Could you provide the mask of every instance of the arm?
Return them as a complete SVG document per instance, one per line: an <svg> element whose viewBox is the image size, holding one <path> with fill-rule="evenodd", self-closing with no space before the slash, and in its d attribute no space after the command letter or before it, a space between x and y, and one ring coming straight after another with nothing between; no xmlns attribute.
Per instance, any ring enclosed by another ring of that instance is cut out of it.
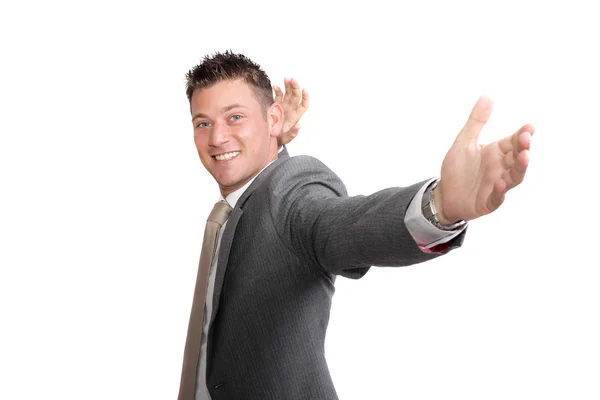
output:
<svg viewBox="0 0 600 400"><path fill-rule="evenodd" d="M367 196L348 197L344 185L336 175L316 159L309 157L294 157L282 164L272 178L269 190L272 195L269 207L273 221L285 243L300 257L328 272L355 278L362 276L372 265L383 266L406 266L435 258L443 253L424 253L413 239L404 224L405 212L416 192L423 186L423 182L404 188L389 188Z"/></svg>
<svg viewBox="0 0 600 400"><path fill-rule="evenodd" d="M297 135L300 129L300 125L298 122L309 106L309 98L308 93L305 88L301 90L298 82L293 78L284 78L285 89L285 93L277 86L272 86L276 96L274 101L281 105L284 113L284 120L282 132L278 138L279 153L288 155L285 145L293 140ZM411 202L404 221L413 238L423 251L435 251L440 250L434 246L441 244L446 243L461 233L464 229L458 229L452 232L443 231L435 227L422 215L420 207L423 193L427 184L416 195Z"/></svg>

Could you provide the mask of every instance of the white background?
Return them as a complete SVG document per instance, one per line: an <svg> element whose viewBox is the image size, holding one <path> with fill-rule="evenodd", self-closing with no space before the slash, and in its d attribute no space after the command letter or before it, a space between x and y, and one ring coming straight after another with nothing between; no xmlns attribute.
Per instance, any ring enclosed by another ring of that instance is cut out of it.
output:
<svg viewBox="0 0 600 400"><path fill-rule="evenodd" d="M331 2L41 1L3 2L0 11L0 399L175 399L205 218L218 196L217 186L201 166L195 151L183 76L205 53L228 49L244 53L262 65L274 83L282 85L284 76L294 76L309 90L312 100L299 137L289 147L290 153L317 156L341 176L351 195L367 194L389 186L404 186L438 174L443 157L480 94L489 94L496 106L480 140L485 143L504 137L528 122L536 126L528 175L495 214L472 222L463 248L427 264L397 269L372 269L361 281L338 279L326 345L329 365L340 399L600 399L600 355L597 187L600 77L598 12L593 11L594 2L462 1L447 2Z"/></svg>

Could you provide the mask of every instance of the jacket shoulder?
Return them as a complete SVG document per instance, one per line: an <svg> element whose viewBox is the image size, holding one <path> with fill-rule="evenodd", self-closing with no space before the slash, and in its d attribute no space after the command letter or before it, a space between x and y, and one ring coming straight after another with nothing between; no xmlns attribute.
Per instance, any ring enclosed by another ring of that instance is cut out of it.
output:
<svg viewBox="0 0 600 400"><path fill-rule="evenodd" d="M347 197L347 192L345 186L339 177L321 161L313 157L302 155L287 158L280 163L272 172L266 182L269 191L272 195L276 196L284 193L288 193L303 189L310 191L331 191L335 197Z"/></svg>

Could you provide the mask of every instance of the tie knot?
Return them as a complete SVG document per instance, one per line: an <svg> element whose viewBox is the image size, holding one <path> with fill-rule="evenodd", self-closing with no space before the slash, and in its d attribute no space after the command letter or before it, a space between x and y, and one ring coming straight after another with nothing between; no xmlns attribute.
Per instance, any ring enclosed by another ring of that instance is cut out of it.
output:
<svg viewBox="0 0 600 400"><path fill-rule="evenodd" d="M216 223L222 226L228 218L231 213L232 209L227 202L222 200L215 204L213 209L208 218L208 220Z"/></svg>

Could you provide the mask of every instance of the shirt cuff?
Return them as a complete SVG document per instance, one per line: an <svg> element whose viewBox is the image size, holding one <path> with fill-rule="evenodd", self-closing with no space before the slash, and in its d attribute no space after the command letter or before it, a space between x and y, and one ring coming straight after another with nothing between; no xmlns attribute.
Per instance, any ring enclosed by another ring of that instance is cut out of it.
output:
<svg viewBox="0 0 600 400"><path fill-rule="evenodd" d="M460 234L467 227L468 223L455 230L450 231L442 230L436 227L423 216L421 207L423 195L428 186L438 178L433 178L424 184L421 188L415 195L411 201L405 215L405 224L409 232L419 247L430 249L443 243L448 242Z"/></svg>

